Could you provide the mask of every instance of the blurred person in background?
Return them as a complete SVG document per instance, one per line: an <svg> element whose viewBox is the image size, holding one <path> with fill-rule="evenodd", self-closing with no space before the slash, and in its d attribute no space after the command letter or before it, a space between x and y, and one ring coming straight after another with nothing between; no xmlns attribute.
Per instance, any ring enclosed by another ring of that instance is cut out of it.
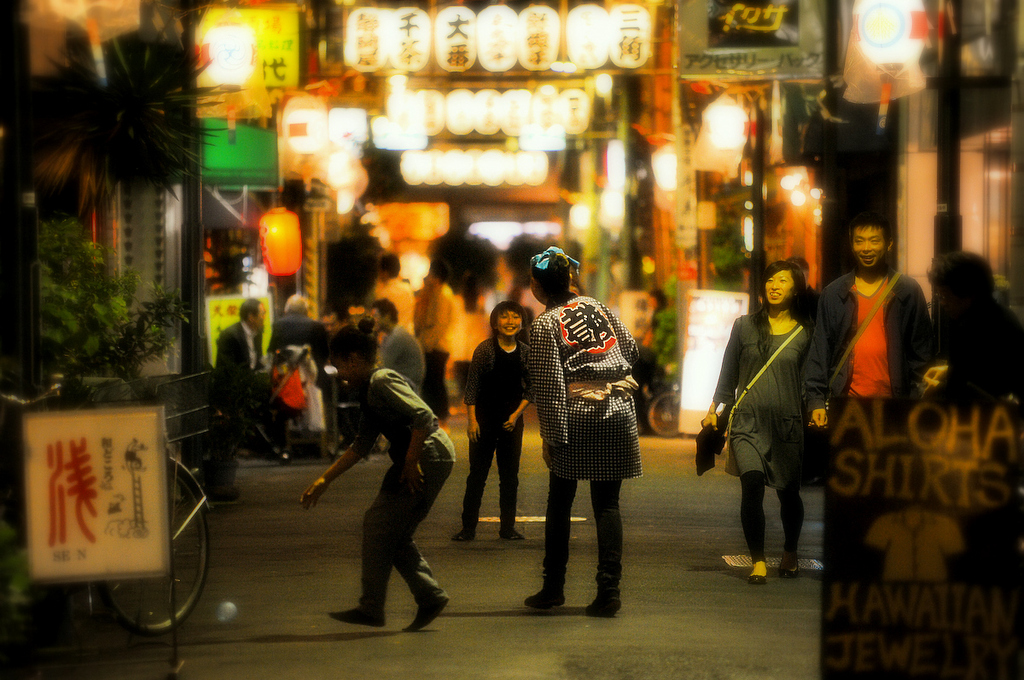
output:
<svg viewBox="0 0 1024 680"><path fill-rule="evenodd" d="M423 400L429 405L444 427L450 414L449 396L446 382L446 374L451 345L450 335L454 311L454 294L448 283L450 275L449 267L443 260L435 259L430 265L424 284L417 297L415 307L415 333L424 352L426 367L422 391Z"/></svg>
<svg viewBox="0 0 1024 680"><path fill-rule="evenodd" d="M484 299L476 276L470 272L466 272L454 309L451 339L451 358L455 385L458 391L455 400L461 403L465 390L474 350L492 334L484 307Z"/></svg>
<svg viewBox="0 0 1024 680"><path fill-rule="evenodd" d="M926 394L940 396L956 401L1024 400L1024 329L1016 316L994 299L995 283L991 266L983 257L974 253L958 251L937 257L929 274L934 297L949 320L942 358L948 363L928 370L925 376Z"/></svg>
<svg viewBox="0 0 1024 680"><path fill-rule="evenodd" d="M390 252L386 252L381 255L380 263L379 276L374 294L375 299L388 299L393 303L398 311L398 323L412 333L414 329L415 296L412 288L408 281L400 277L401 263L397 254Z"/></svg>
<svg viewBox="0 0 1024 680"><path fill-rule="evenodd" d="M262 341L266 315L266 311L258 299L248 298L239 307L239 321L225 328L217 338L217 367L228 364L247 367L254 371L261 367L263 354Z"/></svg>
<svg viewBox="0 0 1024 680"><path fill-rule="evenodd" d="M425 373L425 361L422 349L413 334L398 324L398 313L393 301L384 298L375 300L371 307L371 315L375 322L378 334L380 362L383 367L394 370L406 378L415 392L420 393Z"/></svg>

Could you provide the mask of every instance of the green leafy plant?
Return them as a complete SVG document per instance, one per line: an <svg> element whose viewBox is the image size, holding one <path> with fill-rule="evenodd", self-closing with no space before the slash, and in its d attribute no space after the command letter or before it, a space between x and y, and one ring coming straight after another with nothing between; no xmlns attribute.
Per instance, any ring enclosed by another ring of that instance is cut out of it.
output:
<svg viewBox="0 0 1024 680"><path fill-rule="evenodd" d="M40 304L42 331L41 343L44 367L48 372L64 374L66 387L88 376L136 379L145 363L164 354L174 343L168 331L173 324L186 318L186 308L176 294L169 293L156 286L147 300L138 300L139 275L131 271L116 275L109 275L107 264L108 251L84 238L81 224L75 218L65 217L40 224L39 257L42 266Z"/></svg>
<svg viewBox="0 0 1024 680"><path fill-rule="evenodd" d="M189 174L195 165L201 132L190 124L186 112L199 106L200 98L214 93L212 88L191 88L199 71L182 51L129 38L110 41L106 46L107 84L99 82L90 51L69 48L66 64L58 65L56 75L38 80L34 96L37 137L35 151L37 188L44 192L58 192L76 182L81 214L106 207L118 182L139 178L169 191L175 181Z"/></svg>
<svg viewBox="0 0 1024 680"><path fill-rule="evenodd" d="M7 655L24 643L27 635L28 611L31 601L31 583L28 571L28 561L24 550L20 545L16 531L4 521L0 519L0 661L7 661Z"/></svg>
<svg viewBox="0 0 1024 680"><path fill-rule="evenodd" d="M246 367L223 362L212 372L210 386L210 426L207 440L209 457L214 460L233 460L241 444L256 431L257 425L268 421L271 390L269 373L251 371Z"/></svg>

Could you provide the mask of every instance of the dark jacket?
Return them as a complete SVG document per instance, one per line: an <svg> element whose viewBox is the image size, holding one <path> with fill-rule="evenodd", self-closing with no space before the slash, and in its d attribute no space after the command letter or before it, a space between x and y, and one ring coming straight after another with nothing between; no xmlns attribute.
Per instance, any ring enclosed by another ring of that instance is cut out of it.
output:
<svg viewBox="0 0 1024 680"><path fill-rule="evenodd" d="M312 355L321 373L329 358L329 340L326 327L320 322L298 313L287 313L273 323L271 337L267 354L271 354L277 350L292 345L310 345Z"/></svg>
<svg viewBox="0 0 1024 680"><path fill-rule="evenodd" d="M824 408L829 397L844 394L850 379L850 357L839 372L830 392L828 384L838 362L857 329L857 300L852 291L856 275L851 272L828 285L822 292L819 301L814 335L804 372L807 403L810 410ZM920 382L934 352L931 323L924 294L919 284L909 276L901 276L882 310L886 335L892 397L910 397L916 382ZM896 271L890 268L887 276L892 277Z"/></svg>
<svg viewBox="0 0 1024 680"><path fill-rule="evenodd" d="M217 366L228 364L238 365L250 368L248 347L245 332L241 322L236 322L222 331L217 340ZM257 367L259 367L262 354L262 330L254 335L254 340L257 358Z"/></svg>
<svg viewBox="0 0 1024 680"><path fill-rule="evenodd" d="M1024 399L1024 329L1015 315L991 299L976 301L962 318L950 322L948 338L948 371L945 397L958 401L985 400L1014 396Z"/></svg>

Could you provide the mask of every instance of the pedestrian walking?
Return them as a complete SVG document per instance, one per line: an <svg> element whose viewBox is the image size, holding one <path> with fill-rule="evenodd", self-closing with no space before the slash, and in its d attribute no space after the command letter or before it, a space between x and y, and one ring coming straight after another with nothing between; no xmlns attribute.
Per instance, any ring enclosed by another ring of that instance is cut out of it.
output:
<svg viewBox="0 0 1024 680"><path fill-rule="evenodd" d="M416 631L431 623L449 602L449 596L438 584L413 540L415 529L427 515L450 473L454 462L454 448L447 434L438 426L436 417L400 374L390 369L376 368L377 345L368 319L358 329L348 328L341 330L331 343L331 358L340 378L358 389L361 405L359 432L354 442L301 496L300 503L307 509L313 507L331 482L369 454L378 436L382 434L389 440L392 464L386 473L379 493L364 516L362 550L362 595L357 608L330 614L338 621L378 627L385 625L385 600L392 567L406 580L418 606L418 612L406 631Z"/></svg>
<svg viewBox="0 0 1024 680"><path fill-rule="evenodd" d="M521 540L525 537L515 529L519 469L522 449L523 427L522 415L529 403L528 346L517 339L522 329L523 310L520 304L510 301L501 301L493 309L489 318L494 337L481 342L474 351L469 367L464 402L467 406L467 432L470 443L469 454L470 466L463 503L462 528L452 539L458 541L469 541L475 539L482 497L492 461L496 458L499 478L500 538L508 540Z"/></svg>
<svg viewBox="0 0 1024 680"><path fill-rule="evenodd" d="M854 271L841 277L824 288L819 298L815 329L805 368L805 389L813 423L818 427L828 426L827 403L832 396L887 397L911 397L933 355L932 328L924 295L919 284L911 278L903 276L887 264L886 258L893 245L891 227L884 215L864 211L850 222L850 242L855 262Z"/></svg>
<svg viewBox="0 0 1024 680"><path fill-rule="evenodd" d="M597 300L570 292L571 269L580 265L554 246L531 259L531 291L547 309L532 323L529 362L532 393L538 412L544 459L550 470L545 532L544 582L540 591L526 599L524 605L542 610L563 604L569 549L571 509L579 480L588 480L598 539L597 596L585 609L587 616L612 617L621 608L620 583L622 568L622 524L619 502L622 481L643 474L632 394L636 388L630 368L639 356L636 343L621 321Z"/></svg>
<svg viewBox="0 0 1024 680"><path fill-rule="evenodd" d="M942 353L945 364L928 370L925 379L932 388L929 393L958 402L1003 400L1024 397L1024 329L1015 315L1000 305L993 297L995 286L991 266L982 256L973 253L959 251L937 257L929 276L935 298L948 318L947 334Z"/></svg>
<svg viewBox="0 0 1024 680"><path fill-rule="evenodd" d="M450 334L454 311L454 295L448 283L449 269L446 263L441 260L433 260L416 301L415 310L415 325L416 335L424 352L426 368L422 391L423 399L430 407L443 426L449 418L449 397L446 382L447 365L450 354Z"/></svg>
<svg viewBox="0 0 1024 680"><path fill-rule="evenodd" d="M756 312L738 318L733 324L713 401L702 423L702 427L727 428L731 460L727 468L739 475L741 486L741 523L753 566L747 582L757 585L766 584L764 493L766 486L775 489L780 502L785 541L782 559L778 572L780 578L795 578L799 575L798 548L805 510L800 494L803 441L804 405L802 395L802 369L811 342L812 328L802 302L807 287L801 267L791 261L776 261L765 270L759 291L760 307Z"/></svg>

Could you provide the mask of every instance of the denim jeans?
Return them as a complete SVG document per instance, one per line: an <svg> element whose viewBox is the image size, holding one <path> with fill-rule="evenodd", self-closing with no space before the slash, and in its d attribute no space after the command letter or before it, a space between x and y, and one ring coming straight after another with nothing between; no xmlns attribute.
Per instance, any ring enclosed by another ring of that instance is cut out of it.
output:
<svg viewBox="0 0 1024 680"><path fill-rule="evenodd" d="M477 441L470 444L469 453L470 470L467 479L463 504L462 525L464 529L473 532L477 526L482 498L492 461L496 456L499 481L500 530L510 530L514 527L517 503L518 477L522 448L523 420L519 419L513 431L505 431L501 425L489 424L481 427Z"/></svg>
<svg viewBox="0 0 1024 680"><path fill-rule="evenodd" d="M598 563L596 580L600 589L618 589L621 576L622 524L619 503L621 480L611 481L590 481L592 508L597 529L598 549ZM577 487L577 481L559 477L551 472L550 476L545 533L544 583L545 589L559 591L563 590L569 553L570 523L571 511Z"/></svg>
<svg viewBox="0 0 1024 680"><path fill-rule="evenodd" d="M414 495L404 490L396 492L382 489L364 516L362 554L362 593L359 609L372 617L383 618L388 584L393 566L407 583L419 606L434 604L447 595L433 577L430 567L420 553L412 537L416 528L427 515L452 470L453 463L449 461L422 461L423 491Z"/></svg>

